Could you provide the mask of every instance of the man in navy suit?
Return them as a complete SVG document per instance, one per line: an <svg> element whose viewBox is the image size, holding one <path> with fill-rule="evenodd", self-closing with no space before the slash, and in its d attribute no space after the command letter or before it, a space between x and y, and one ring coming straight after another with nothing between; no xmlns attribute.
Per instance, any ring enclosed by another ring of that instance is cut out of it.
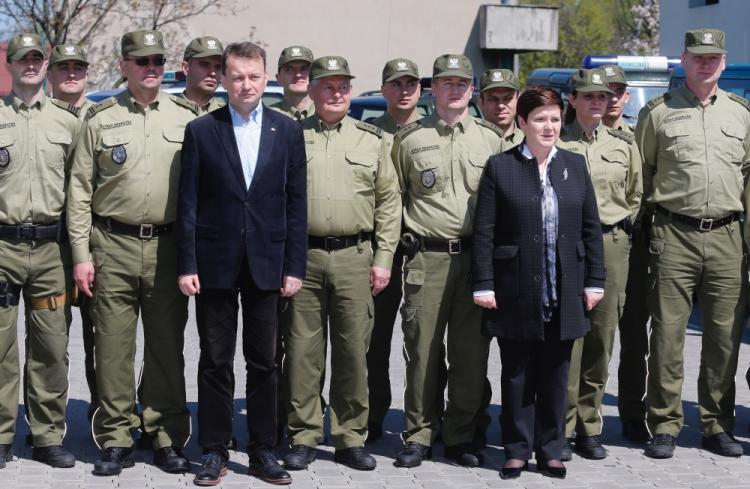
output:
<svg viewBox="0 0 750 489"><path fill-rule="evenodd" d="M243 42L227 45L222 57L222 79L229 96L229 104L187 124L182 152L178 219L179 285L184 295L196 295L196 309L201 351L198 378L198 407L199 441L204 451L203 465L193 481L198 485L215 485L226 472L228 444L232 434L233 364L237 331L238 293L241 297L243 314L242 346L246 361L249 444L249 473L274 484L291 484L291 477L277 462L272 450L276 442L277 374L275 360L278 297L292 297L300 289L305 272L307 243L306 162L302 129L295 121L263 106L260 102L267 81L265 51L253 43Z"/></svg>

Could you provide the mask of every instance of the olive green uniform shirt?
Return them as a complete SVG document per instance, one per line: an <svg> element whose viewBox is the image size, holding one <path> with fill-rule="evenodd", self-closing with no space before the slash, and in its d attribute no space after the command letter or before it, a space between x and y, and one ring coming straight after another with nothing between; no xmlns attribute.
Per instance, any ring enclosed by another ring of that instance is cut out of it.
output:
<svg viewBox="0 0 750 489"><path fill-rule="evenodd" d="M179 158L185 127L195 116L187 102L162 92L156 101L146 107L135 101L129 91L125 90L116 96L104 101L90 110L84 123L73 157L67 207L69 234L75 263L89 261L89 234L92 223L92 214L130 224L165 224L175 221L179 178Z"/></svg>
<svg viewBox="0 0 750 489"><path fill-rule="evenodd" d="M629 216L634 223L639 211L642 193L641 159L637 148L631 135L622 131L608 128L602 124L595 128L590 140L578 122L574 122L566 126L560 138L559 147L581 154L586 158L588 168L596 195L600 220L603 224L614 225Z"/></svg>
<svg viewBox="0 0 750 489"><path fill-rule="evenodd" d="M79 120L83 121L84 120L89 109L95 105L95 103L87 99L86 98L79 108L78 109L78 116Z"/></svg>
<svg viewBox="0 0 750 489"><path fill-rule="evenodd" d="M315 108L312 102L304 110L299 110L287 102L285 98L269 107L287 116L300 122L312 117L315 113Z"/></svg>
<svg viewBox="0 0 750 489"><path fill-rule="evenodd" d="M649 203L659 205L672 212L696 218L719 218L742 210L743 177L750 166L750 113L744 104L719 88L706 106L685 86L673 90L650 102L641 110L635 132L635 138L642 156L644 193Z"/></svg>
<svg viewBox="0 0 750 489"><path fill-rule="evenodd" d="M0 108L0 223L10 225L25 223L46 224L58 220L64 209L69 157L80 123L75 112L70 110L68 106L43 95L30 107L11 93L3 99L3 104Z"/></svg>
<svg viewBox="0 0 750 489"><path fill-rule="evenodd" d="M503 147L504 151L506 151L520 145L525 139L525 134L516 124L513 131L508 134L504 134L503 137L504 142Z"/></svg>
<svg viewBox="0 0 750 489"><path fill-rule="evenodd" d="M502 131L495 125L467 114L453 127L447 125L436 112L401 129L396 135L392 151L392 157L399 179L404 200L404 221L408 229L424 237L445 240L471 236L476 195L481 175L489 157L503 151Z"/></svg>
<svg viewBox="0 0 750 489"><path fill-rule="evenodd" d="M226 105L223 99L216 97L210 97L209 102L201 106L194 102L188 98L185 91L181 93L175 95L191 103L196 107L194 111L196 116L201 116Z"/></svg>
<svg viewBox="0 0 750 489"><path fill-rule="evenodd" d="M375 231L377 246L373 266L390 269L396 245L400 235L401 203L395 171L388 159L386 142L378 128L347 116L334 126L328 126L314 115L302 122L307 158L308 230L311 236L344 236Z"/></svg>

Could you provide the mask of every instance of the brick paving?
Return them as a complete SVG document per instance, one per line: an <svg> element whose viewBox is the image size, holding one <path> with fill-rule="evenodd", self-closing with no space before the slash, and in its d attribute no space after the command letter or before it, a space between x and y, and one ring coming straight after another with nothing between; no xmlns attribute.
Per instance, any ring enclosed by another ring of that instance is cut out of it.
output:
<svg viewBox="0 0 750 489"><path fill-rule="evenodd" d="M497 418L500 410L499 387L500 363L496 343L492 346L489 369L494 388L491 410L493 419L484 467L467 469L449 464L442 456L442 446L436 446L436 458L415 469L400 469L392 465L394 455L400 445L399 432L402 428L404 370L401 348L402 337L398 327L393 341L391 373L395 401L385 423L386 435L369 447L379 463L374 472L356 472L333 462L333 447L319 446L318 458L308 471L292 472L294 489L339 488L382 489L391 488L461 489L466 488L608 488L710 489L750 487L750 436L748 432L750 392L744 380L744 371L750 362L749 336L744 339L740 353L737 394L737 414L736 435L748 455L739 459L726 459L700 449L701 435L698 427L696 385L701 334L697 327L691 326L686 340L684 402L686 422L673 459L658 461L643 457L641 446L631 444L621 437L616 405L617 346L610 370L613 374L605 397L603 442L609 451L609 457L602 461L589 461L576 456L568 464L568 477L563 481L554 481L535 473L533 469L514 481L500 480L498 471L504 461ZM70 395L68 413L68 428L64 443L77 457L77 465L71 469L55 469L31 460L31 448L22 444L28 432L21 405L13 460L0 473L0 488L21 489L125 488L130 489L154 488L165 489L192 487L193 474L177 475L167 474L152 465L150 451L137 450L135 468L124 470L120 477L104 478L92 476L91 471L99 452L92 440L86 416L88 394L83 372L83 353L79 318L75 311L70 346ZM187 393L194 431L197 393L196 382L198 343L193 313L186 329L186 367ZM240 451L231 452L230 471L217 488L272 487L247 475L247 455ZM240 447L247 444L243 392L237 391L235 431ZM194 436L185 451L197 469L201 451ZM244 386L244 368L239 353L235 366L238 386Z"/></svg>

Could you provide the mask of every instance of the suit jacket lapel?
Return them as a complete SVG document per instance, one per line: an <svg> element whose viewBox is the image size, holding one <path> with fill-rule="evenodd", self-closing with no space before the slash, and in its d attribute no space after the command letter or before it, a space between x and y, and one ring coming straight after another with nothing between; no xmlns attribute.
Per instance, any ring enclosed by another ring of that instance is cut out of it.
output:
<svg viewBox="0 0 750 489"><path fill-rule="evenodd" d="M217 112L216 118L217 122L215 126L219 139L227 157L229 165L235 173L238 185L242 188L243 196L247 191L243 170L236 139L228 106L225 106Z"/></svg>
<svg viewBox="0 0 750 489"><path fill-rule="evenodd" d="M248 193L251 193L257 186L263 171L267 168L271 155L277 129L272 111L264 106L263 109L263 117L261 127L261 133L259 146L257 160L253 177Z"/></svg>

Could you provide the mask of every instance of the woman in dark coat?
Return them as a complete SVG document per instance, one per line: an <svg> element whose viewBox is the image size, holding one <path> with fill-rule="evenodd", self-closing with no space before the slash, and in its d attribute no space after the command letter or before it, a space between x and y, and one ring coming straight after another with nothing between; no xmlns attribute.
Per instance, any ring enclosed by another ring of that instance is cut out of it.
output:
<svg viewBox="0 0 750 489"><path fill-rule="evenodd" d="M472 267L474 302L485 308L482 327L485 334L498 337L502 364L501 386L503 411L501 421L506 460L500 477L516 478L527 468L533 450L536 454L537 470L550 477L565 478L566 470L560 459L563 445L567 377L573 340L586 334L590 327L587 314L602 297L605 278L601 227L594 193L584 157L555 147L559 139L563 103L555 91L531 86L520 95L517 107L518 122L526 137L522 145L488 160L480 183L474 225Z"/></svg>

